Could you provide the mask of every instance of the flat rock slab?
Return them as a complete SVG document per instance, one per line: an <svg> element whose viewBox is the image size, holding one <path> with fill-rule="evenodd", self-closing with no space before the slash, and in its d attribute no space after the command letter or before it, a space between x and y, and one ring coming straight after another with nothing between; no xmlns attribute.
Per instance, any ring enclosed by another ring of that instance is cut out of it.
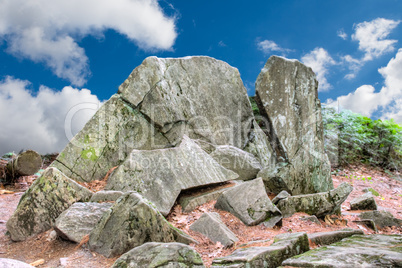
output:
<svg viewBox="0 0 402 268"><path fill-rule="evenodd" d="M66 210L56 219L54 227L59 236L65 239L78 243L80 243L84 236L90 234L90 233L102 217L103 215L112 205L111 203L95 203L89 202L87 203L77 202L70 207Z"/></svg>
<svg viewBox="0 0 402 268"><path fill-rule="evenodd" d="M136 191L155 204L158 210L165 216L169 213L181 191L195 187L208 185L233 180L238 178L237 174L221 166L210 156L188 137L184 135L182 142L178 147L167 149L143 151L141 150L134 150L125 162L111 175L105 188L108 190L129 191Z"/></svg>
<svg viewBox="0 0 402 268"><path fill-rule="evenodd" d="M106 212L90 234L89 243L90 249L99 253L107 257L113 257L126 252L133 248L141 245L147 242L180 242L189 244L195 242L192 238L178 229L173 227L157 210L151 202L147 200L137 193L133 192L129 192L124 195Z"/></svg>
<svg viewBox="0 0 402 268"><path fill-rule="evenodd" d="M359 214L360 219L365 220L370 220L374 221L375 225L379 228L395 226L402 226L402 220L395 218L390 212L386 211L366 211L368 212L363 212Z"/></svg>
<svg viewBox="0 0 402 268"><path fill-rule="evenodd" d="M239 240L234 233L223 223L218 213L214 212L209 213L205 213L196 221L190 226L191 230L201 233L207 237L215 243L219 242L226 247L232 245Z"/></svg>
<svg viewBox="0 0 402 268"><path fill-rule="evenodd" d="M308 234L308 238L314 243L318 245L329 245L340 241L345 238L355 235L364 235L363 231L359 230L347 229L341 229L343 230L339 230L330 232L322 232L310 234Z"/></svg>
<svg viewBox="0 0 402 268"><path fill-rule="evenodd" d="M192 248L190 246L179 243L162 243L150 242L144 244L129 251L116 260L116 261L112 266L112 268L158 268L189 267L198 268L205 267L200 255Z"/></svg>
<svg viewBox="0 0 402 268"><path fill-rule="evenodd" d="M233 146L225 145L217 146L215 151L210 154L219 164L228 169L233 171L239 175L239 179L243 180L247 180L254 179L258 173L262 168L260 163L255 156L251 154Z"/></svg>
<svg viewBox="0 0 402 268"><path fill-rule="evenodd" d="M339 187L328 192L295 196L291 196L285 199L280 200L277 205L278 208L282 213L284 217L288 217L292 216L295 212L302 212L319 217L326 216L324 215L337 213L340 209L341 204L345 201L354 188L351 185L345 182L338 186Z"/></svg>
<svg viewBox="0 0 402 268"><path fill-rule="evenodd" d="M291 196L288 192L284 191L281 191L280 193L275 196L272 200L272 203L276 204L275 205L281 200L287 198Z"/></svg>
<svg viewBox="0 0 402 268"><path fill-rule="evenodd" d="M270 247L250 247L236 250L230 255L225 257L214 259L211 267L229 267L244 268L253 267L276 268L286 259L305 252L309 250L309 243L306 233L295 233L291 234L282 234L275 237L275 241Z"/></svg>
<svg viewBox="0 0 402 268"><path fill-rule="evenodd" d="M371 192L367 192L359 197L355 198L354 199L350 201L350 204L351 210L377 210L377 205L373 195Z"/></svg>
<svg viewBox="0 0 402 268"><path fill-rule="evenodd" d="M227 211L234 215L247 225L256 225L264 221L274 225L282 219L281 213L275 205L270 200L265 190L265 187L261 178L258 178L241 184L231 188L226 191L220 196L215 205L215 208Z"/></svg>
<svg viewBox="0 0 402 268"><path fill-rule="evenodd" d="M102 202L115 201L119 198L124 194L122 191L107 191L104 190L94 193L90 200L90 202Z"/></svg>
<svg viewBox="0 0 402 268"><path fill-rule="evenodd" d="M0 268L31 268L35 267L28 264L17 260L4 258L0 258Z"/></svg>
<svg viewBox="0 0 402 268"><path fill-rule="evenodd" d="M344 268L357 267L355 268L378 267L402 267L402 235L356 235L349 238L346 238L339 242L331 245L318 248L286 260L282 264L283 266L300 267Z"/></svg>
<svg viewBox="0 0 402 268"><path fill-rule="evenodd" d="M32 235L38 234L52 228L57 217L64 211L76 202L83 201L87 201L92 197L92 192L67 177L61 172L55 168L50 167L45 171L41 177L37 179L21 198L17 208L7 223L7 228L13 241L22 241Z"/></svg>

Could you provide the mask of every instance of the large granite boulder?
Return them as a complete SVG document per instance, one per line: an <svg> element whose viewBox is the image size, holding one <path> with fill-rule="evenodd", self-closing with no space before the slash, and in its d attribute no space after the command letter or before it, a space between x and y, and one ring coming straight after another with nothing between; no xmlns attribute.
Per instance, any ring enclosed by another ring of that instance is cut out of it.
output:
<svg viewBox="0 0 402 268"><path fill-rule="evenodd" d="M107 257L112 257L124 253L133 248L141 245L147 242L179 242L188 244L195 242L192 238L178 229L174 228L157 210L152 203L144 198L140 194L133 192L129 192L124 195L106 212L90 234L89 241L89 245L90 249L99 253Z"/></svg>
<svg viewBox="0 0 402 268"><path fill-rule="evenodd" d="M318 248L286 260L281 264L286 267L321 267L325 268L340 267L345 268L352 267L356 268L377 267L402 267L402 235L356 235L349 238L346 238L339 242L331 245Z"/></svg>
<svg viewBox="0 0 402 268"><path fill-rule="evenodd" d="M295 60L288 60L281 57L271 56L259 75L256 82L256 99L260 112L266 119L268 137L278 163L276 170L269 166L257 175L267 181L272 176L277 176L286 187L270 190L276 193L285 190L293 195L323 192L333 189L332 180L330 174L330 164L327 156L324 151L323 127L321 113L321 107L317 91L318 83L312 69Z"/></svg>
<svg viewBox="0 0 402 268"><path fill-rule="evenodd" d="M227 211L229 212L241 220L245 225L256 225L264 221L268 226L272 227L282 219L282 214L274 204L270 200L266 192L262 179L259 178L254 180L248 181L233 187L224 192L218 199L215 205L215 208Z"/></svg>
<svg viewBox="0 0 402 268"><path fill-rule="evenodd" d="M218 213L214 212L209 213L207 212L202 215L198 220L193 223L190 227L191 230L198 232L204 235L208 238L215 243L220 242L223 246L228 247L232 246L238 239L234 233L223 223Z"/></svg>
<svg viewBox="0 0 402 268"><path fill-rule="evenodd" d="M226 63L209 57L199 57L171 58L163 59L152 57L146 58L141 65L134 69L130 75L119 88L118 92L100 108L96 114L72 140L60 154L52 166L56 167L74 180L87 181L97 180L103 178L111 168L124 161L133 149L140 150L150 150L170 147L178 145L181 141L184 133L193 139L200 139L219 145L231 145L243 149L248 142L253 116L246 89L243 84L237 69L232 67Z"/></svg>
<svg viewBox="0 0 402 268"><path fill-rule="evenodd" d="M209 155L188 137L184 135L180 146L173 148L157 150L133 150L128 158L110 177L107 184L106 189L110 190L125 191L136 191L155 204L158 210L165 216L169 213L181 191L187 189L232 180L238 178L237 174L221 166Z"/></svg>
<svg viewBox="0 0 402 268"><path fill-rule="evenodd" d="M216 150L209 155L216 160L219 164L228 169L233 171L239 175L239 179L244 180L248 180L256 178L257 173L261 170L262 167L258 160L251 154L233 146L225 145L217 146Z"/></svg>
<svg viewBox="0 0 402 268"><path fill-rule="evenodd" d="M340 213L340 209L341 205L347 198L354 188L348 183L344 182L335 189L327 192L312 194L303 195L291 196L287 198L280 200L277 205L278 208L282 213L284 217L288 217L292 216L295 212L303 212L311 215L315 215L318 217L322 217L329 214Z"/></svg>
<svg viewBox="0 0 402 268"><path fill-rule="evenodd" d="M62 213L60 215L55 222L54 228L60 237L78 243L80 243L83 238L90 233L102 217L105 212L113 205L110 203L77 202L70 207Z"/></svg>
<svg viewBox="0 0 402 268"><path fill-rule="evenodd" d="M13 241L22 241L32 235L38 234L52 228L57 217L74 203L80 201L87 201L92 197L92 192L67 177L61 172L55 168L49 167L32 185L24 194L21 199L16 210L7 222L7 228Z"/></svg>
<svg viewBox="0 0 402 268"><path fill-rule="evenodd" d="M162 268L185 267L200 268L205 267L200 255L192 248L190 246L179 243L162 243L150 242L144 244L129 251L116 260L112 267L113 268Z"/></svg>
<svg viewBox="0 0 402 268"><path fill-rule="evenodd" d="M211 267L214 268L222 267L245 268L253 267L276 268L286 259L303 253L309 250L309 241L306 233L298 233L288 234L281 234L275 237L274 243L268 247L251 247L239 249L235 251L229 256L214 259Z"/></svg>

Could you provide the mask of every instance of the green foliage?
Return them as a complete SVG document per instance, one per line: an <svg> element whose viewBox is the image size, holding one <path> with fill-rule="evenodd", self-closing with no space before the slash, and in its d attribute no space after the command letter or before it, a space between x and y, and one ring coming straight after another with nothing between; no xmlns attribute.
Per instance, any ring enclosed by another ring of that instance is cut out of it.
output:
<svg viewBox="0 0 402 268"><path fill-rule="evenodd" d="M397 124L392 120L373 120L367 117L346 110L338 113L331 107L323 107L322 112L323 116L324 134L327 140L333 141L326 144L326 150L332 152L336 151L338 157L338 161L340 165L351 163L361 162L390 169L398 169L402 167L402 125Z"/></svg>
<svg viewBox="0 0 402 268"><path fill-rule="evenodd" d="M259 116L260 114L258 106L255 99L255 96L250 96L249 98L251 105L254 116Z"/></svg>

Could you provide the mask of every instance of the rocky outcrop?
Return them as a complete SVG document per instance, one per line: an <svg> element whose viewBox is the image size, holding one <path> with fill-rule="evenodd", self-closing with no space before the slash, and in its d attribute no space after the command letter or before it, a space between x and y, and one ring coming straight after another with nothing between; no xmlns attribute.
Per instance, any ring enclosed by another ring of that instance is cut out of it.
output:
<svg viewBox="0 0 402 268"><path fill-rule="evenodd" d="M223 223L218 213L214 212L209 213L205 213L196 221L190 226L191 230L198 232L204 235L208 238L215 243L220 242L223 246L228 247L232 245L239 240L234 233Z"/></svg>
<svg viewBox="0 0 402 268"><path fill-rule="evenodd" d="M178 229L174 228L156 209L153 204L137 193L133 192L129 192L124 195L106 212L90 234L89 241L89 245L90 249L99 253L107 257L112 257L124 253L133 248L141 245L147 242L176 242L189 243L196 242L187 235Z"/></svg>
<svg viewBox="0 0 402 268"><path fill-rule="evenodd" d="M239 249L235 251L230 255L225 257L215 259L213 262L211 267L215 268L220 267L229 267L244 268L253 267L276 268L286 259L305 252L309 250L309 242L306 233L295 233L291 234L282 234L275 237L275 241L270 247L252 247Z"/></svg>
<svg viewBox="0 0 402 268"><path fill-rule="evenodd" d="M315 249L298 256L285 260L282 264L283 266L298 267L354 267L358 268L369 267L402 267L402 245L402 235L372 235L368 236L356 235L345 239L337 243Z"/></svg>
<svg viewBox="0 0 402 268"><path fill-rule="evenodd" d="M131 250L124 254L113 264L112 268L152 268L185 267L200 268L205 267L200 255L192 248L190 246L178 243L161 243L151 242L142 245Z"/></svg>
<svg viewBox="0 0 402 268"><path fill-rule="evenodd" d="M280 200L277 205L278 208L282 213L284 217L288 217L292 216L295 212L302 212L320 217L330 214L339 213L341 204L345 201L354 188L348 183L342 183L339 187L328 192L312 194L303 195L291 196L285 199Z"/></svg>
<svg viewBox="0 0 402 268"><path fill-rule="evenodd" d="M377 205L373 195L371 192L367 192L367 193L360 196L361 197L354 198L354 199L350 201L350 206L351 210L377 210Z"/></svg>
<svg viewBox="0 0 402 268"><path fill-rule="evenodd" d="M262 222L265 222L272 227L277 223L281 221L282 217L281 213L269 199L266 192L261 178L259 178L254 180L246 182L231 188L226 191L220 196L215 205L215 208L227 211L234 215L247 225L256 225Z"/></svg>
<svg viewBox="0 0 402 268"><path fill-rule="evenodd" d="M256 100L262 115L266 120L268 138L278 163L276 167L269 166L257 175L265 181L272 181L269 183L275 185L271 177L278 181L279 188L272 188L268 185L269 190L275 193L285 190L293 195L323 192L333 189L330 173L330 164L324 150L323 128L321 114L321 107L317 92L318 83L312 70L298 61L272 56L267 62L256 81Z"/></svg>
<svg viewBox="0 0 402 268"><path fill-rule="evenodd" d="M224 168L220 165L210 156L188 137L184 135L182 143L178 147L160 150L136 150L132 151L129 157L110 177L107 184L106 189L110 190L127 191L136 191L155 204L156 208L165 216L169 213L181 191L187 189L232 180L238 178L237 174Z"/></svg>
<svg viewBox="0 0 402 268"><path fill-rule="evenodd" d="M313 243L317 245L323 246L324 245L329 245L340 241L345 238L350 237L354 235L364 235L363 231L359 230L355 230L347 228L345 229L329 232L321 232L310 234L308 236L309 240Z"/></svg>
<svg viewBox="0 0 402 268"><path fill-rule="evenodd" d="M389 226L398 226L396 227L402 226L402 220L400 219L395 218L390 212L386 211L366 211L368 212L363 212L359 214L360 219L365 220L373 220L377 228L383 228Z"/></svg>
<svg viewBox="0 0 402 268"><path fill-rule="evenodd" d="M55 222L54 228L60 237L78 243L83 239L85 235L89 235L103 215L112 205L111 203L98 203L86 202L88 203L77 202L70 207L62 213L60 215Z"/></svg>
<svg viewBox="0 0 402 268"><path fill-rule="evenodd" d="M257 173L261 170L262 167L258 160L251 154L233 146L225 145L217 146L217 148L209 155L213 158L221 165L226 168L233 171L239 175L239 179L244 180L248 180L256 178Z"/></svg>
<svg viewBox="0 0 402 268"><path fill-rule="evenodd" d="M52 227L57 217L74 203L80 201L87 201L91 198L92 194L89 190L68 178L56 168L48 168L41 177L36 180L29 189L25 192L20 201L16 210L7 222L7 228L13 241L22 241L32 235L38 234L47 230Z"/></svg>

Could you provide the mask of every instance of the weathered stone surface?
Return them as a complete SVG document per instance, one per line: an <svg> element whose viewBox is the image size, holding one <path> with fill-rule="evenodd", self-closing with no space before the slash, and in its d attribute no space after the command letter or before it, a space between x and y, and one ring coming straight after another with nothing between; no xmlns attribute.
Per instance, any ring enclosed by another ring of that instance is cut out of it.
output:
<svg viewBox="0 0 402 268"><path fill-rule="evenodd" d="M247 95L247 91L243 84L237 69L230 66L226 63L209 57L198 57L173 58L162 59L155 57L147 57L142 64L136 68L128 78L119 88L119 92L123 98L135 106L140 107L140 111L149 118L173 145L180 143L183 133L194 139L201 139L219 145L232 145L242 149L247 143L253 117L250 103Z"/></svg>
<svg viewBox="0 0 402 268"><path fill-rule="evenodd" d="M128 192L115 202L112 208L105 213L99 222L90 234L89 245L90 249L102 254L107 257L112 257L124 253L133 248L141 245L147 242L174 242L191 243L195 241L190 237L178 229L174 228L157 210L152 203L147 200L137 193L133 192Z"/></svg>
<svg viewBox="0 0 402 268"><path fill-rule="evenodd" d="M263 167L268 167L276 165L276 159L268 137L257 123L253 121L252 129L250 133L250 141L244 149L246 151L253 154L259 161Z"/></svg>
<svg viewBox="0 0 402 268"><path fill-rule="evenodd" d="M148 122L146 118L138 109L125 101L119 94L115 94L104 104L100 108L84 127L70 142L63 150L51 166L58 168L69 177L78 181L89 181L101 179L105 176L110 169L124 161L129 154L133 149L144 150L163 148L171 146L168 140L154 128L154 126Z"/></svg>
<svg viewBox="0 0 402 268"><path fill-rule="evenodd" d="M262 167L258 160L251 154L233 146L225 145L220 145L222 146L217 146L216 150L209 155L214 158L219 164L228 169L233 171L239 175L239 179L244 180L248 180L256 178L257 173L261 170Z"/></svg>
<svg viewBox="0 0 402 268"><path fill-rule="evenodd" d="M276 207L270 200L267 195L262 179L260 178L254 180L245 182L237 186L231 188L226 191L220 196L215 205L215 208L227 211L237 217L247 225L255 225L265 221L269 222L270 224L279 222L282 218L281 212Z"/></svg>
<svg viewBox="0 0 402 268"><path fill-rule="evenodd" d="M68 178L56 168L48 168L41 177L36 180L29 189L25 192L20 201L16 210L7 222L7 228L11 236L11 239L15 241L22 241L32 235L38 234L51 228L59 215L74 203L80 201L87 201L92 197L92 192L78 184L74 181Z"/></svg>
<svg viewBox="0 0 402 268"><path fill-rule="evenodd" d="M340 241L345 238L350 237L354 235L364 235L363 231L346 228L346 229L339 230L330 232L321 232L310 234L308 234L309 241L310 240L317 245L323 246L324 245L329 245Z"/></svg>
<svg viewBox="0 0 402 268"><path fill-rule="evenodd" d="M324 151L323 127L321 113L321 107L317 91L318 83L312 70L298 61L285 59L281 57L272 56L267 62L256 81L256 100L260 111L266 122L269 139L279 166L277 167L278 171L273 174L281 179L280 184L286 185L275 191L277 193L284 189L293 195L328 191L333 188L332 180L330 174L330 164L327 156ZM273 168L267 166L267 170L263 169L257 176L262 177L264 181L270 179Z"/></svg>
<svg viewBox="0 0 402 268"><path fill-rule="evenodd" d="M339 242L331 245L318 248L286 260L282 264L283 266L300 267L345 268L354 267L358 268L375 267L402 267L402 235L372 235L366 236L360 235L356 235L349 238L346 238Z"/></svg>
<svg viewBox="0 0 402 268"><path fill-rule="evenodd" d="M4 258L0 258L0 268L31 268L35 267L28 264L17 260Z"/></svg>
<svg viewBox="0 0 402 268"><path fill-rule="evenodd" d="M347 199L348 195L352 192L353 188L351 185L345 182L338 186L339 187L328 192L295 196L291 196L285 199L280 200L277 206L282 213L284 217L288 217L292 216L295 212L304 212L311 215L316 215L317 217L321 217L330 214L338 213L340 209L341 204Z"/></svg>
<svg viewBox="0 0 402 268"><path fill-rule="evenodd" d="M224 257L215 259L213 262L211 267L235 267L244 268L253 267L276 268L286 259L305 252L309 250L309 242L306 233L294 233L292 234L283 234L276 236L274 244L268 247L250 247L236 250L231 255Z"/></svg>
<svg viewBox="0 0 402 268"><path fill-rule="evenodd" d="M373 220L377 227L381 228L389 226L401 226L402 224L402 220L400 219L395 218L390 212L386 211L366 211L368 212L363 212L359 214L360 219L365 220Z"/></svg>
<svg viewBox="0 0 402 268"><path fill-rule="evenodd" d="M371 192L369 192L367 193L362 195L362 196L355 198L354 199L350 201L351 210L377 210L377 205L373 195Z"/></svg>
<svg viewBox="0 0 402 268"><path fill-rule="evenodd" d="M190 227L191 230L198 232L204 235L208 238L215 243L220 242L224 246L230 246L239 240L234 233L223 223L218 213L214 212L209 213L207 212L202 215L198 220L193 223Z"/></svg>
<svg viewBox="0 0 402 268"><path fill-rule="evenodd" d="M99 221L103 215L112 205L111 203L94 203L90 202L86 203L79 202L75 203L66 210L56 219L54 227L59 236L63 238L74 242L79 243L85 235L89 235L90 233Z"/></svg>
<svg viewBox="0 0 402 268"><path fill-rule="evenodd" d="M276 205L279 201L288 197L291 196L288 192L284 191L281 191L279 194L272 199L272 203Z"/></svg>
<svg viewBox="0 0 402 268"><path fill-rule="evenodd" d="M100 202L111 201L115 201L123 195L124 193L120 191L107 191L103 190L95 193L93 195L90 200L90 202Z"/></svg>
<svg viewBox="0 0 402 268"><path fill-rule="evenodd" d="M177 147L168 149L144 151L134 150L126 161L113 173L109 179L105 189L109 190L128 191L136 191L155 204L157 208L163 215L167 215L170 211L181 191L190 188L228 181L239 178L237 174L224 168L220 165L210 156L188 137L184 135L182 143Z"/></svg>
<svg viewBox="0 0 402 268"><path fill-rule="evenodd" d="M317 224L317 225L321 225L321 223L315 215L311 215L313 216L304 216L299 218L300 220L305 221L311 222Z"/></svg>
<svg viewBox="0 0 402 268"><path fill-rule="evenodd" d="M112 268L162 268L185 267L189 267L198 268L205 267L200 255L192 248L190 246L178 243L163 243L149 242L133 249L124 254L113 264Z"/></svg>

